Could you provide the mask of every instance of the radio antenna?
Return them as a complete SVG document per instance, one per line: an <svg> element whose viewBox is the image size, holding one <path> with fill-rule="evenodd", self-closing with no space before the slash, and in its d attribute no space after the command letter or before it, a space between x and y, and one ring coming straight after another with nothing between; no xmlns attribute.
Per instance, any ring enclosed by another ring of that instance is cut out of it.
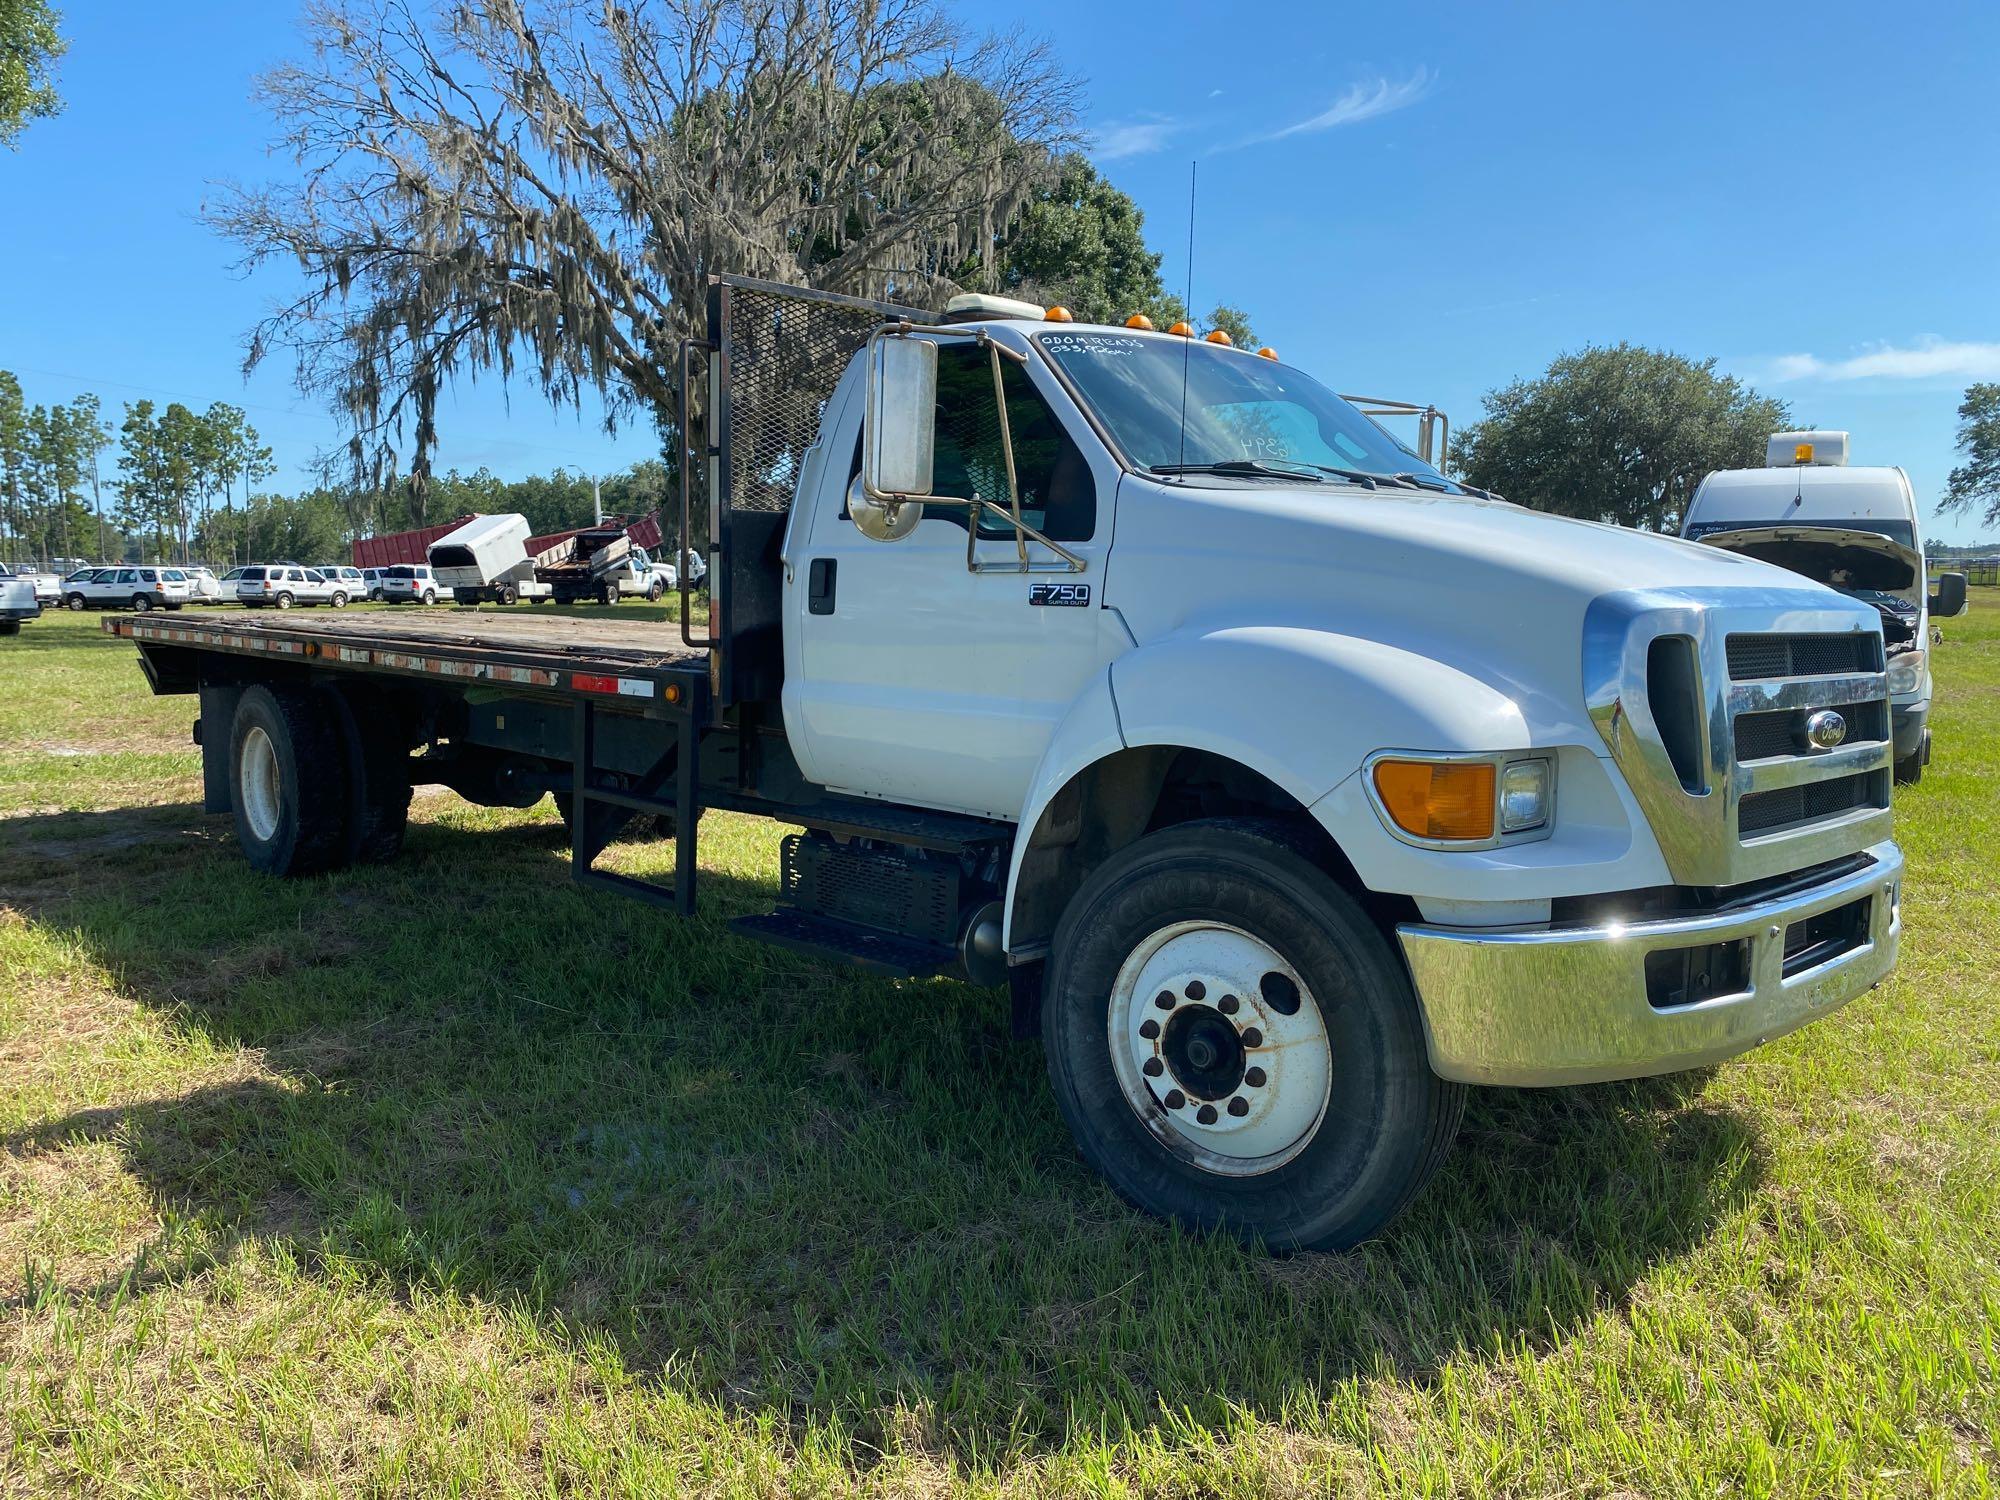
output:
<svg viewBox="0 0 2000 1500"><path fill-rule="evenodd" d="M1192 279L1194 256L1196 185L1197 161L1191 159L1188 222L1188 243L1185 288L1184 320L1192 320ZM1186 464L1187 406L1193 323L1187 321L1189 331L1185 336L1183 375L1183 389L1181 395L1179 465Z"/></svg>

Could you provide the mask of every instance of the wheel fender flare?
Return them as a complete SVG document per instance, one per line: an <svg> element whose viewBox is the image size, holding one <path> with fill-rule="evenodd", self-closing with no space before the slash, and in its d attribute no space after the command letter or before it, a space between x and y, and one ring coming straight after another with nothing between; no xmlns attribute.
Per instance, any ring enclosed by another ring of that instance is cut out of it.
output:
<svg viewBox="0 0 2000 1500"><path fill-rule="evenodd" d="M1369 754L1385 747L1468 753L1527 746L1535 739L1519 702L1495 685L1441 660L1377 641L1303 627L1254 626L1177 634L1120 656L1079 695L1047 745L1024 800L1007 882L1005 942L1011 952L1018 885L1024 858L1047 805L1079 774L1117 750L1161 746L1211 752L1260 774L1312 812L1344 848L1343 830L1327 822L1334 809L1314 805L1359 769Z"/></svg>

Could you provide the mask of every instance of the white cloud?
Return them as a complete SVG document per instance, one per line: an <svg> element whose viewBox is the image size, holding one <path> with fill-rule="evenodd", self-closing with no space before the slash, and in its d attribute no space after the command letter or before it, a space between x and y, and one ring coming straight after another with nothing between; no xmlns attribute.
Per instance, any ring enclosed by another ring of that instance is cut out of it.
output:
<svg viewBox="0 0 2000 1500"><path fill-rule="evenodd" d="M1801 380L1845 381L1874 379L1905 380L1947 377L1961 379L2000 379L2000 343L1940 340L1932 337L1910 346L1877 345L1846 358L1826 359L1807 353L1781 355L1767 361L1767 379L1774 383Z"/></svg>
<svg viewBox="0 0 2000 1500"><path fill-rule="evenodd" d="M1239 143L1246 146L1276 141L1302 134L1316 133L1373 119L1411 106L1426 97L1436 77L1427 67L1420 67L1408 78L1400 81L1379 77L1351 85L1325 109L1312 116Z"/></svg>
<svg viewBox="0 0 2000 1500"><path fill-rule="evenodd" d="M1112 161L1151 153L1160 149L1176 134L1185 128L1181 122L1163 117L1148 117L1126 121L1107 123L1096 132L1095 159L1102 161Z"/></svg>

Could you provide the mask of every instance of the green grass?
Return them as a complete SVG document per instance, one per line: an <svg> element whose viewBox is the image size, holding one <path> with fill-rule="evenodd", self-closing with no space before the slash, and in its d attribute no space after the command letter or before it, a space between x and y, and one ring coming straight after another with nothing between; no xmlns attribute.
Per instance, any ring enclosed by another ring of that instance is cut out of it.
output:
<svg viewBox="0 0 2000 1500"><path fill-rule="evenodd" d="M236 859L228 820L201 815L189 700L147 697L129 646L99 634L96 617L46 617L0 647L0 1494L320 1492L849 1494L1993 1494L2000 1469L2000 1006L1993 977L2000 932L2000 602L1984 590L1939 652L1938 763L1897 805L1911 862L1903 965L1891 984L1817 1025L1716 1071L1641 1085L1475 1094L1458 1151L1410 1215L1351 1256L1270 1259L1139 1219L1078 1163L1032 1047L1011 1042L1000 992L860 978L734 940L721 919L769 905L779 829L721 814L703 822L704 912L693 924L571 888L553 809L495 813L423 793L402 862L295 884L257 879ZM612 863L664 874L671 844L627 842Z"/></svg>

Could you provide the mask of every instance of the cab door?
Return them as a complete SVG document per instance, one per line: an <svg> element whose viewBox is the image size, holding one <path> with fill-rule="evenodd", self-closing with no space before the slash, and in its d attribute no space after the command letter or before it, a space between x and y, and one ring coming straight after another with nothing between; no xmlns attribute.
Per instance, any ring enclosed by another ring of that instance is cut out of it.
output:
<svg viewBox="0 0 2000 1500"><path fill-rule="evenodd" d="M845 381L816 471L810 532L788 557L786 620L797 649L788 662L784 704L803 767L815 781L852 793L999 818L1016 818L1048 740L1072 703L1128 639L1116 617L1100 608L1118 471L1038 356L1025 365L1002 361L1023 516L1081 560L1083 571L972 572L967 565L968 525L977 524L974 559L1005 564L1018 560L1013 530L991 518L975 523L965 507L929 504L911 534L890 543L867 539L848 518L847 498L858 483L863 381ZM1006 499L1005 463L989 353L967 338L942 338L940 342L933 494ZM1031 561L1059 564L1058 554L1031 540ZM1028 342L1008 329L1001 341L1025 351Z"/></svg>

